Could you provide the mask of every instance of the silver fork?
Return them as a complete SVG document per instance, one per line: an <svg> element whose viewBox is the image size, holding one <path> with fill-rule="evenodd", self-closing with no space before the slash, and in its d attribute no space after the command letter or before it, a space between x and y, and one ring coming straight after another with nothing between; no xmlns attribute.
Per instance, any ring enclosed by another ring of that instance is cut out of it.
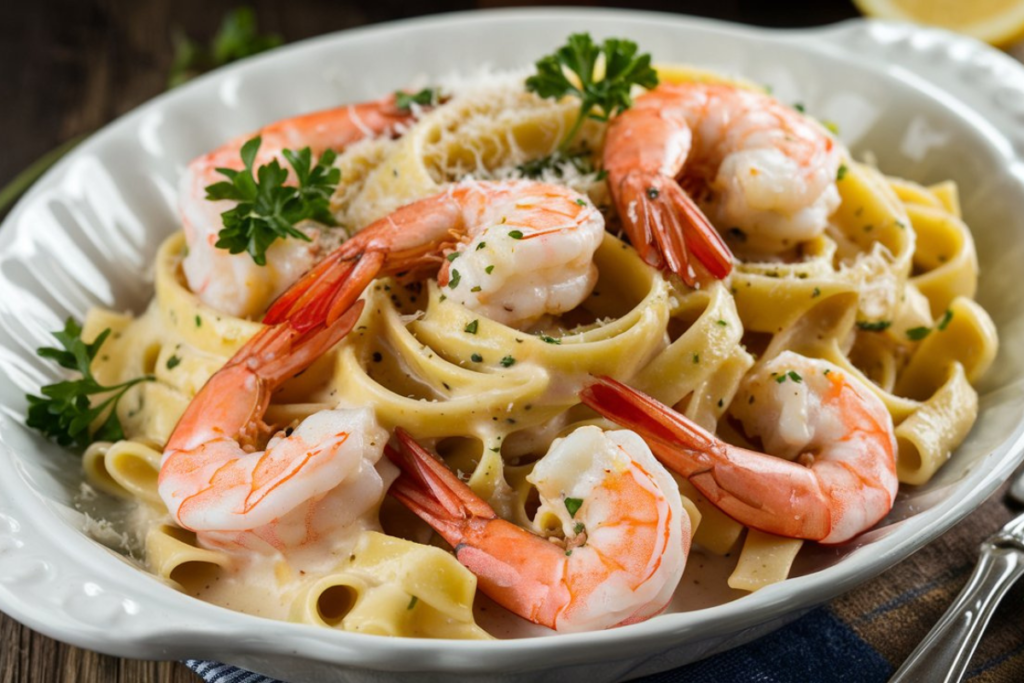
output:
<svg viewBox="0 0 1024 683"><path fill-rule="evenodd" d="M987 624L1001 599L1016 580L1024 574L1024 513L1009 522L999 531L983 541L979 560L967 584L952 605L891 679L889 683L917 683L922 681L948 683L955 683L961 680ZM1017 503L1024 504L1024 470L1017 474L1008 494Z"/></svg>

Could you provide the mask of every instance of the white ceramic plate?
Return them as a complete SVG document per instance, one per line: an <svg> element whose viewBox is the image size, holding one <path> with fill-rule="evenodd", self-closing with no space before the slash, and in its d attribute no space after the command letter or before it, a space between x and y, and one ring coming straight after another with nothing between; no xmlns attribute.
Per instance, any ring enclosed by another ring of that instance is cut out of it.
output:
<svg viewBox="0 0 1024 683"><path fill-rule="evenodd" d="M853 22L811 31L769 31L666 15L622 11L528 10L451 15L358 30L297 44L219 71L152 101L102 130L43 178L11 214L0 231L0 608L37 630L77 645L123 656L157 658L211 657L292 681L322 680L344 669L347 680L390 680L389 672L419 672L418 679L609 681L665 670L753 639L888 568L949 528L989 495L1021 459L1024 440L1024 298L1018 296L1024 239L1024 69L1007 57L970 40L938 31L888 24ZM722 606L658 617L642 624L602 632L516 641L468 642L385 639L260 619L195 601L157 582L86 536L73 500L82 478L78 459L23 427L24 394L54 380L55 370L33 354L69 313L81 318L90 305L139 309L152 294L145 274L159 242L176 228L175 183L187 160L265 122L338 103L373 98L424 76L436 76L488 62L497 67L521 67L563 43L568 32L579 31L634 38L660 61L693 63L771 84L782 101L803 102L818 117L837 122L855 153L872 150L885 171L928 183L950 178L959 182L966 218L974 230L983 269L978 297L999 326L1003 350L981 388L981 416L970 437L928 487L904 491L884 526L841 548L811 547L800 556L795 578Z"/></svg>

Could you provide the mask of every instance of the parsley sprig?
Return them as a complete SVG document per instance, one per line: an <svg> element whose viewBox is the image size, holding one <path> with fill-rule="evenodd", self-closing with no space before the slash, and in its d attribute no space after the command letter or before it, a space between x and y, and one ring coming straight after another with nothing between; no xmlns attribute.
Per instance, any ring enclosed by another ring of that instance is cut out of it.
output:
<svg viewBox="0 0 1024 683"><path fill-rule="evenodd" d="M226 13L218 30L208 46L204 46L187 36L179 30L172 33L174 55L168 78L168 88L173 88L205 72L231 62L275 48L284 42L277 34L259 34L255 12L249 7L239 7Z"/></svg>
<svg viewBox="0 0 1024 683"><path fill-rule="evenodd" d="M275 159L254 171L253 165L262 141L259 135L246 142L239 151L246 170L240 171L220 167L216 170L228 179L205 187L208 200L233 200L239 203L235 207L222 213L224 228L219 232L216 247L228 249L232 254L248 252L259 266L266 265L266 250L276 239L292 237L309 242L309 237L294 226L302 220L311 219L330 226L337 225L329 209L329 198L340 181L341 170L332 166L336 156L332 150L325 151L314 167L309 146L297 152L286 149L282 153L298 178L298 185L285 185L289 172Z"/></svg>
<svg viewBox="0 0 1024 683"><path fill-rule="evenodd" d="M92 342L87 344L81 338L82 327L73 319L69 317L62 331L55 332L54 336L63 348L42 347L37 350L39 356L56 361L61 367L79 372L81 379L67 380L44 386L41 390L42 396L26 395L29 405L26 423L29 427L37 429L63 446L74 444L83 448L93 441L115 441L124 438L122 426L116 412L117 404L130 387L142 382L155 380L154 376L146 375L112 386L101 385L93 376L90 365L112 330L106 329ZM95 406L89 396L111 393ZM98 421L105 413L107 417L90 433L90 425Z"/></svg>
<svg viewBox="0 0 1024 683"><path fill-rule="evenodd" d="M626 39L608 38L599 47L587 32L570 35L566 45L536 62L537 73L526 80L526 89L544 98L559 98L573 94L580 99L580 112L572 128L560 144L559 151L565 152L587 118L605 121L633 105L630 90L634 84L650 89L658 84L657 72L650 66L650 54L639 54L637 44ZM600 56L604 56L604 77L595 81ZM576 76L571 79L567 72Z"/></svg>

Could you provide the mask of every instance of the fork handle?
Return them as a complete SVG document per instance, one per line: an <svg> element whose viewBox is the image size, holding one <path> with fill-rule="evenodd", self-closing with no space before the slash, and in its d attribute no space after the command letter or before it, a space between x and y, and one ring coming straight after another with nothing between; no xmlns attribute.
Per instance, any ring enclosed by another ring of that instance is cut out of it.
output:
<svg viewBox="0 0 1024 683"><path fill-rule="evenodd" d="M1018 545L985 542L982 546L981 556L970 579L955 601L891 679L889 683L913 683L924 681L955 683L961 680L986 626L1000 600L1018 577L1024 574L1024 551Z"/></svg>

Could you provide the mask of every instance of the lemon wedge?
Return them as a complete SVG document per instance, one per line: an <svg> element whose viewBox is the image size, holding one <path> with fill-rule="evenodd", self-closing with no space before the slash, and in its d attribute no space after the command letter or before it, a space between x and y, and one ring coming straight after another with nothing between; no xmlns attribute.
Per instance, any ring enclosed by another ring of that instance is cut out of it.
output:
<svg viewBox="0 0 1024 683"><path fill-rule="evenodd" d="M938 26L966 34L999 47L1005 47L1024 37L1024 0L853 0L859 9L866 15L879 18L909 21Z"/></svg>

